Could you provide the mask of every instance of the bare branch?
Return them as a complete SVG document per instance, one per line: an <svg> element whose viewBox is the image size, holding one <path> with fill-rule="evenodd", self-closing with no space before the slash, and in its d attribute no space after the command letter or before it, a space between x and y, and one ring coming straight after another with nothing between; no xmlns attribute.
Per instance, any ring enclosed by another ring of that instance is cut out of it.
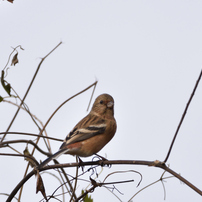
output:
<svg viewBox="0 0 202 202"><path fill-rule="evenodd" d="M24 103L20 106L10 101L8 101L4 99L3 102L7 102L21 108L22 109L28 113L33 121L38 128L40 132L41 130L41 129L37 122L36 123L36 119L41 125L43 128L43 124L42 121L37 118L36 116L31 113L27 105ZM50 152L51 152L51 149L49 140L47 140L47 143L45 139L43 139L45 143L45 144ZM15 90L12 88L12 89L17 96L17 97L20 101L21 103L22 101L22 100ZM47 133L45 129L44 132L47 137Z"/></svg>
<svg viewBox="0 0 202 202"><path fill-rule="evenodd" d="M31 140L28 140L23 139L19 140L15 140L5 141L2 143L0 143L0 149L2 147L6 147L10 144L23 143L30 144L34 146L38 151L47 156L50 156L51 154L42 150L40 147Z"/></svg>
<svg viewBox="0 0 202 202"><path fill-rule="evenodd" d="M106 165L143 165L161 168L174 176L183 182L192 189L199 194L202 195L202 191L200 190L192 184L187 180L177 173L169 168L162 162L155 160L157 161L153 161L127 160L115 160L111 161L105 160L107 161L97 161L83 162L82 165L88 166L97 165L101 165L99 166ZM10 202L15 195L23 184L31 177L34 175L35 171L33 170L23 179L22 179L9 196L6 202ZM41 171L58 168L72 167L76 167L80 166L80 163L68 163L66 164L60 164L48 166L43 167L38 170Z"/></svg>
<svg viewBox="0 0 202 202"><path fill-rule="evenodd" d="M8 132L6 133L8 134L23 135L28 136L32 136L39 137L39 136L40 135L31 133L17 132ZM58 141L62 142L64 140L60 139L51 137L44 136L40 136L40 137L48 139L56 141ZM2 134L4 134L7 132L0 132L0 136ZM1 146L2 145L5 143L0 143L0 148Z"/></svg>
<svg viewBox="0 0 202 202"><path fill-rule="evenodd" d="M56 113L62 106L75 97L81 94L86 91L92 87L97 85L97 81L95 81L95 82L83 90L77 93L66 100L54 111L45 124L42 130L39 135L41 135L43 131L46 127L50 121Z"/></svg>
<svg viewBox="0 0 202 202"><path fill-rule="evenodd" d="M96 88L97 80L96 83L94 86L91 96L88 107L87 106L87 110L88 112L92 99L92 98L94 94L95 88Z"/></svg>
<svg viewBox="0 0 202 202"><path fill-rule="evenodd" d="M184 111L178 126L174 136L168 152L166 157L164 161L164 163L166 163L168 159L170 154L176 138L180 128L184 119L189 106L191 102L196 90L201 78L202 74L202 69L197 80L195 86L189 99Z"/></svg>
<svg viewBox="0 0 202 202"><path fill-rule="evenodd" d="M11 104L15 106L20 107L20 108L28 113L30 114L28 115L32 116L30 117L36 119L41 125L43 128L43 124L42 121L35 116L35 115L30 112L26 104L25 103L23 104L24 106L25 107L21 106L20 106L17 104L11 101L7 100L4 99L3 102ZM46 135L47 137L47 133L45 129L44 132ZM39 126L39 130L42 130L40 128ZM18 98L20 99L19 95Z"/></svg>
<svg viewBox="0 0 202 202"><path fill-rule="evenodd" d="M20 104L20 106L24 103L24 101L26 98L31 88L34 81L41 66L41 65L46 58L60 45L63 43L61 42L51 51L43 58L42 59L38 66L36 71L31 81L30 85L29 85L27 90ZM4 135L1 140L2 143L4 139L5 138L7 133L10 129L14 121L17 116L19 111L20 111L20 108L19 106L14 116L7 129Z"/></svg>
<svg viewBox="0 0 202 202"><path fill-rule="evenodd" d="M32 160L35 164L36 166L39 165L39 164L34 157L28 155L18 154L14 154L4 153L0 153L0 156L13 156L22 157Z"/></svg>

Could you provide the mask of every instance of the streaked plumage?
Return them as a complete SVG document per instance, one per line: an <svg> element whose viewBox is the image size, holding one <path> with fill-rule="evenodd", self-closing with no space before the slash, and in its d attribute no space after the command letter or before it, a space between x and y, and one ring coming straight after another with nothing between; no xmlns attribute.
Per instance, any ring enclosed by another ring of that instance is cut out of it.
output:
<svg viewBox="0 0 202 202"><path fill-rule="evenodd" d="M64 153L67 154L75 155L83 157L87 157L97 153L112 139L116 131L116 121L114 117L114 102L113 97L107 94L103 94L97 97L89 114L80 121L66 137L63 143L60 148L60 150L47 159L39 165L40 168L44 167L47 163Z"/></svg>

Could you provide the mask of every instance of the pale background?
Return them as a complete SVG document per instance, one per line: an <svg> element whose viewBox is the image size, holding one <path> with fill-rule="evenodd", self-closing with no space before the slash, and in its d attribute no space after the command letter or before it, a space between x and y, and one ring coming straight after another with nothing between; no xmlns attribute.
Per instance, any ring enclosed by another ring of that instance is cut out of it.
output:
<svg viewBox="0 0 202 202"><path fill-rule="evenodd" d="M25 101L32 112L45 123L53 111L66 99L91 84L98 78L98 83L93 100L101 93L109 93L115 98L115 115L118 125L117 133L113 139L99 154L105 156L111 160L164 160L182 114L202 67L202 1L190 1L186 0L172 1L118 1L80 1L53 1L15 0L14 5L2 0L0 4L0 25L1 29L0 48L0 65L3 70L13 46L21 45L25 50L19 52L19 63L14 67L10 68L7 79L18 93L23 96L41 58L45 55L61 41L62 45L44 61L30 93ZM201 124L202 84L200 83L178 136L168 162L171 168L184 177L200 189L202 189L201 157L202 153L202 128ZM92 89L67 104L61 109L47 127L48 135L63 139L78 121L87 114L86 110ZM133 169L143 173L143 182L136 188L139 178L136 174L117 175L109 179L109 181L135 179L134 183L123 184L116 187L125 195L114 192L123 201L129 200L138 190L160 178L163 170L142 166L112 166L111 169L105 168L99 179L116 170L128 170ZM0 178L0 193L10 193L17 183L22 179L26 163L23 158L1 157ZM201 201L201 196L176 179L172 178L165 183L167 202L181 201L186 202L192 201L197 202ZM161 181L143 191L135 197L132 201L151 201L160 202L164 201L164 194ZM38 132L28 115L21 111L10 131ZM4 103L0 103L0 131L5 131L16 110L14 106ZM25 186L21 201L38 201L42 198L41 194L35 194L35 186L36 180L33 176ZM92 195L93 201L120 201L104 188L98 188ZM51 194L58 184L50 175L43 174L47 194ZM64 156L58 159L62 162L75 162L74 157ZM60 143L51 142L54 153L59 148ZM24 137L9 135L5 139L24 139ZM25 143L15 148L23 151ZM5 92L0 87L0 96L6 96ZM44 156L36 154L37 160L44 159ZM2 148L0 152L14 152ZM6 197L0 195L0 201L4 201ZM81 184L79 188L85 188L86 184ZM82 178L89 179L89 173Z"/></svg>

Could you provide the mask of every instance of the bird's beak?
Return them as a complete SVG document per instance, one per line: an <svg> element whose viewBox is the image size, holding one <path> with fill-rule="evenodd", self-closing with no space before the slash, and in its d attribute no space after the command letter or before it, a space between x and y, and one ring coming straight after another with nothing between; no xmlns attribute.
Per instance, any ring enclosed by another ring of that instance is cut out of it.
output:
<svg viewBox="0 0 202 202"><path fill-rule="evenodd" d="M114 104L115 103L111 101L107 103L107 107L110 108L112 108Z"/></svg>

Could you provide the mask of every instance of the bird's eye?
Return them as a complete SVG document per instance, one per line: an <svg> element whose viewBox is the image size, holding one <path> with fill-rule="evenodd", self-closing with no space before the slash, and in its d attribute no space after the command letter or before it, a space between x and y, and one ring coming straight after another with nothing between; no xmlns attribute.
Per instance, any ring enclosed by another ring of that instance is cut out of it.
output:
<svg viewBox="0 0 202 202"><path fill-rule="evenodd" d="M100 104L103 104L103 100L102 101L101 99Z"/></svg>

